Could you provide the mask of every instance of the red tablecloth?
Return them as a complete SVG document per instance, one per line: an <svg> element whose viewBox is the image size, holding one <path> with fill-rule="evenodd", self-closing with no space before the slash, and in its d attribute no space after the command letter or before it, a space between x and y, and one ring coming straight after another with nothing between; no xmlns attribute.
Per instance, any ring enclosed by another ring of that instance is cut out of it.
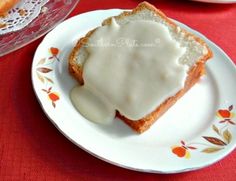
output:
<svg viewBox="0 0 236 181"><path fill-rule="evenodd" d="M111 165L96 158L90 155L73 144L68 140L52 125L43 112L37 101L32 88L31 81L31 65L35 50L42 39L40 39L19 50L0 58L0 144L0 180L104 180L156 180L160 179L167 180L205 180L210 181L227 180L235 180L236 176L236 153L235 151L219 162L209 167L196 171L181 174L165 175L142 173L128 170ZM152 0L150 2L162 10L169 16L184 23L206 35L208 38L217 44L236 62L236 51L235 47L236 37L236 5L223 5L207 4L187 1L173 0L166 1ZM113 0L108 1L104 0L81 0L77 7L70 16L97 9L120 8L133 8L138 4L138 0L117 1Z"/></svg>

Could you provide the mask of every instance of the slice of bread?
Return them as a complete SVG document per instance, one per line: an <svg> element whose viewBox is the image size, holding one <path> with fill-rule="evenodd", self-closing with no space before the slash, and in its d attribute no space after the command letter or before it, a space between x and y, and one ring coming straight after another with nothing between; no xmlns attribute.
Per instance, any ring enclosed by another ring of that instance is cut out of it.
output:
<svg viewBox="0 0 236 181"><path fill-rule="evenodd" d="M141 119L137 121L133 121L123 116L117 111L117 116L122 120L134 130L139 133L141 133L149 129L152 124L164 113L182 96L196 83L205 72L205 63L208 59L212 57L212 51L208 47L204 41L192 34L181 28L177 25L160 11L150 4L145 2L139 4L136 8L131 11L126 11L117 16L114 17L117 23L121 25L131 21L140 20L149 20L157 22L167 26L169 30L172 37L173 38L180 43L181 46L186 47L186 53L179 59L179 63L188 65L189 67L188 75L184 85L183 89L179 90L174 96L168 98L151 113ZM88 53L84 45L88 42L89 38L93 33L97 29L94 29L87 33L85 37L81 38L77 43L70 55L69 60L69 71L74 78L77 79L80 84L83 84L83 64L88 56ZM102 26L105 26L111 24L112 17L111 17L103 21ZM99 62L99 56L98 59Z"/></svg>

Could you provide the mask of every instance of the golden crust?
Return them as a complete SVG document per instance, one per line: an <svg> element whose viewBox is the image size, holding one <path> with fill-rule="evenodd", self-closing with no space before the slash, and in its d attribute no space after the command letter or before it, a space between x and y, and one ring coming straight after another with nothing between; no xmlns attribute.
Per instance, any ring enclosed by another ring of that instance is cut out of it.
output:
<svg viewBox="0 0 236 181"><path fill-rule="evenodd" d="M133 129L139 133L141 133L145 131L160 117L173 105L175 104L175 102L185 94L200 78L204 73L205 72L204 63L200 61L196 66L192 67L193 68L189 71L188 76L186 80L184 88L180 90L177 94L171 97L170 97L165 101L151 113L144 118L141 119L137 121L133 121L126 118L118 113L118 117L120 118Z"/></svg>
<svg viewBox="0 0 236 181"><path fill-rule="evenodd" d="M198 81L205 71L205 63L208 59L212 57L212 52L203 40L190 33L183 29L179 30L184 33L186 37L192 37L196 41L207 48L208 53L199 60L198 59L197 63L189 70L187 79L186 79L184 88L180 90L177 94L169 98L165 101L151 113L145 117L139 120L135 121L130 120L117 112L117 116L122 120L134 130L139 133L141 133L149 129L152 124L163 114L181 97ZM74 77L78 80L80 84L83 84L83 80L82 73L83 67L78 65L76 62L77 58L77 54L78 54L81 47L86 43L87 43L88 39L91 35L96 29L94 29L86 34L86 36L80 39L77 43L69 57L69 70L73 77ZM139 4L136 8L131 11L126 11L117 16L113 17L116 19L122 19L126 17L137 13L145 9L149 9L159 16L164 20L171 26L177 30L177 25L172 21L163 13L147 2L144 2ZM102 26L111 24L111 17L103 21Z"/></svg>
<svg viewBox="0 0 236 181"><path fill-rule="evenodd" d="M91 35L96 29L90 31L85 35L86 36L82 38L77 42L76 46L75 46L70 54L69 59L69 71L74 78L82 85L84 83L82 75L83 69L83 65L78 66L77 60L77 56L79 52L80 49L87 43L89 38Z"/></svg>

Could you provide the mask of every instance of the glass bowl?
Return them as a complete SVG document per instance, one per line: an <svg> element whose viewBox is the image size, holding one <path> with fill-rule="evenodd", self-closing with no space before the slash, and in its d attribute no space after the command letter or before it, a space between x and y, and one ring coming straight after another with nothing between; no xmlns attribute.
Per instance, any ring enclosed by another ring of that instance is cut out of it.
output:
<svg viewBox="0 0 236 181"><path fill-rule="evenodd" d="M45 34L49 31L66 18L69 14L76 6L79 1L80 0L50 0L49 2L45 4L43 8L44 10L38 16L38 17L34 19L31 23L24 28L18 31L9 33L2 35L0 35L0 57L18 49L28 44L37 39Z"/></svg>

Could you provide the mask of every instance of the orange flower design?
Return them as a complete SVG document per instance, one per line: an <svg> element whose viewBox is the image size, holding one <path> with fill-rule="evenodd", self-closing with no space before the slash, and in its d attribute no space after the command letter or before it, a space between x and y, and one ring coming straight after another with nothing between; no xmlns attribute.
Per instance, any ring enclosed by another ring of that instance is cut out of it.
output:
<svg viewBox="0 0 236 181"><path fill-rule="evenodd" d="M41 90L45 92L46 92L50 101L51 101L54 108L56 107L56 103L54 103L60 99L60 98L58 93L56 92L51 92L52 88L51 86L48 90L44 89Z"/></svg>
<svg viewBox="0 0 236 181"><path fill-rule="evenodd" d="M198 148L194 148L196 147L186 145L184 141L181 141L181 145L173 146L172 149L172 153L173 153L179 157L181 158L185 157L183 158L189 159L191 155L190 154L189 148L190 149L192 149L193 150Z"/></svg>
<svg viewBox="0 0 236 181"><path fill-rule="evenodd" d="M236 123L232 121L233 116L234 118L234 113L232 112L233 108L233 105L232 105L227 108L229 109L219 109L216 114L218 118L219 117L221 119L220 123L227 123L235 125Z"/></svg>
<svg viewBox="0 0 236 181"><path fill-rule="evenodd" d="M51 46L50 51L53 56L57 56L59 52L59 49L54 47L52 47Z"/></svg>
<svg viewBox="0 0 236 181"><path fill-rule="evenodd" d="M59 49L55 47L51 47L49 50L49 52L50 52L52 56L50 57L49 58L49 59L53 59L54 57L59 63L60 61L58 57L58 55L60 51Z"/></svg>
<svg viewBox="0 0 236 181"><path fill-rule="evenodd" d="M171 151L176 155L181 158L185 157L186 158L190 158L190 150L198 149L199 150L203 153L208 153L206 154L218 152L223 149L229 144L230 144L233 138L233 137L229 129L229 126L236 125L236 123L232 120L234 116L233 109L233 105L232 105L227 108L229 109L221 109L217 110L216 115L216 116L220 118L219 124L223 123L227 123L224 125L219 126L214 124L212 126L213 131L215 132L216 136L202 136L202 137L207 143L198 142L192 143L188 143L188 145L183 141L181 141L181 145L179 145L171 147ZM199 145L199 147L197 148L189 145Z"/></svg>
<svg viewBox="0 0 236 181"><path fill-rule="evenodd" d="M57 102L55 101L59 100L59 94L55 92L52 92L48 94L48 98L53 102Z"/></svg>
<svg viewBox="0 0 236 181"><path fill-rule="evenodd" d="M54 47L49 47L51 48L48 48L50 55L50 57L42 58L38 61L36 71L36 75L39 80L44 84L46 88L42 89L42 91L46 93L47 97L50 101L52 105L55 109L56 105L56 102L61 99L60 98L59 94L56 92L52 91L52 87L48 88L47 84L54 84L54 82L50 75L53 70L50 65L54 64L56 59L59 63L60 61L58 57L60 51L58 48Z"/></svg>
<svg viewBox="0 0 236 181"><path fill-rule="evenodd" d="M172 152L178 156L179 157L184 157L188 154L185 153L187 153L187 149L181 146L177 146L173 148L172 147Z"/></svg>

